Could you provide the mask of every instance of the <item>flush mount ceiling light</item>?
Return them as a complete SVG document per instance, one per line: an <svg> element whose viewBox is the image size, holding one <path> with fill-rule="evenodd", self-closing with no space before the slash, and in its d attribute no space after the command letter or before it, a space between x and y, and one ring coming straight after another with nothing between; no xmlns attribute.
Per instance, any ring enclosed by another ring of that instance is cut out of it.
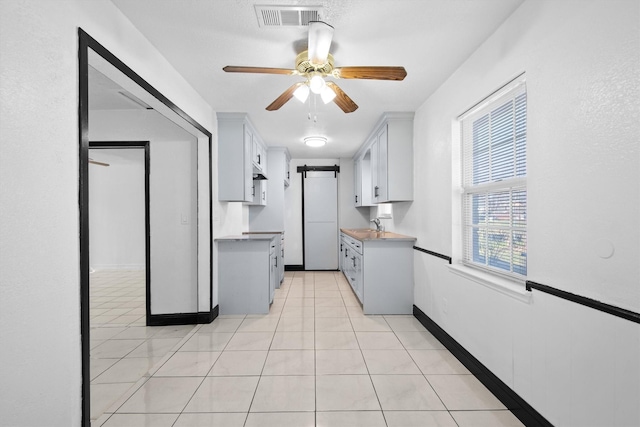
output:
<svg viewBox="0 0 640 427"><path fill-rule="evenodd" d="M327 138L322 136L312 136L308 137L305 137L304 140L305 144L311 147L320 147L325 145L327 141Z"/></svg>

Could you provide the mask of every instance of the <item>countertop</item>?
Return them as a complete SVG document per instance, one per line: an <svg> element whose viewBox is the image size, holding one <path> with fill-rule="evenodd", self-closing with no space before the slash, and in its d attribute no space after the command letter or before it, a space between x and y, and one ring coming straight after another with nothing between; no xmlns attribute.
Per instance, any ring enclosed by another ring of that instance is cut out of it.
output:
<svg viewBox="0 0 640 427"><path fill-rule="evenodd" d="M341 229L340 230L347 235L355 239L360 241L375 240L385 240L408 241L413 241L418 240L414 237L393 233L391 232L378 232L374 230L368 229Z"/></svg>
<svg viewBox="0 0 640 427"><path fill-rule="evenodd" d="M279 237L280 233L274 234L275 233L267 234L259 233L261 234L253 234L231 235L222 237L214 239L216 241L260 241L264 240L267 241L272 240L275 236Z"/></svg>
<svg viewBox="0 0 640 427"><path fill-rule="evenodd" d="M283 231L247 231L242 233L243 235L252 234L282 234L285 232Z"/></svg>

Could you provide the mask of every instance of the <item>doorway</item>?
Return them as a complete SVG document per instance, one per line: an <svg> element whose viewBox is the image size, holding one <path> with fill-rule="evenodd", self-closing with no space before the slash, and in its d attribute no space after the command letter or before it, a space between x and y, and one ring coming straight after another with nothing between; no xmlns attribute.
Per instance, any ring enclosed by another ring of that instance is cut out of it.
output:
<svg viewBox="0 0 640 427"><path fill-rule="evenodd" d="M338 270L338 180L339 166L306 166L297 168L302 174L303 230L303 261L305 270Z"/></svg>
<svg viewBox="0 0 640 427"><path fill-rule="evenodd" d="M211 254L213 249L212 226L212 134L123 63L83 30L78 29L79 41L79 159L80 275L82 357L82 426L91 425L90 350L92 337L90 331L90 275L91 263L89 233L89 134L89 71L92 66L120 85L130 94L153 110L154 114L164 117L174 126L191 135L194 139L192 151L184 156L196 173L190 177L192 192L189 196L195 198L190 211L177 217L182 224L192 226L195 231L195 263L189 264L194 277L195 289L186 300L190 301L187 310L162 311L167 307L161 305L154 317L151 306L152 320L146 324L171 325L188 325L211 322L217 316L217 306L213 307ZM173 160L167 155L168 160Z"/></svg>

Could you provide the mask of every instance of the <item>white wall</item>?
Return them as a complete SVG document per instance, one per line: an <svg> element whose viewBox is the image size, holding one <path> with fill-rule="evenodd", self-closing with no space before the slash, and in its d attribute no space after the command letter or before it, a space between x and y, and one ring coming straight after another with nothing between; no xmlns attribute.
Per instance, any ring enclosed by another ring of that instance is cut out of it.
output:
<svg viewBox="0 0 640 427"><path fill-rule="evenodd" d="M458 254L459 241L453 237L459 225L455 179L458 175L458 146L452 131L457 116L518 74L526 72L528 96L528 279L636 311L640 311L640 210L639 103L640 61L640 4L636 1L528 1L522 5L416 112L414 127L415 201L410 204L394 204L393 231L418 237L416 245L445 254ZM534 290L529 296L521 289L501 292L450 272L446 261L415 252L415 304L427 314L555 426L640 426L640 329L638 325ZM598 255L612 245L615 253L608 259Z"/></svg>
<svg viewBox="0 0 640 427"><path fill-rule="evenodd" d="M78 41L77 28L81 27L174 103L215 135L214 118L211 108L205 102L111 2L104 0L70 0L48 1L0 1L0 139L0 217L0 314L2 325L2 363L0 369L0 409L3 424L14 426L79 426L81 414L81 382L78 175ZM222 222L217 229L229 226Z"/></svg>
<svg viewBox="0 0 640 427"><path fill-rule="evenodd" d="M90 111L89 134L90 140L115 141L149 141L150 173L150 198L151 314L193 313L198 311L198 287L206 288L208 300L209 272L199 280L197 271L198 261L197 246L199 233L201 239L208 240L208 235L198 231L197 168L197 139L153 110ZM199 202L208 204L206 199Z"/></svg>
<svg viewBox="0 0 640 427"><path fill-rule="evenodd" d="M109 167L93 164L89 165L90 266L95 269L145 269L146 260L145 243L145 156L143 147L133 149L91 149L89 156L97 161L107 163Z"/></svg>

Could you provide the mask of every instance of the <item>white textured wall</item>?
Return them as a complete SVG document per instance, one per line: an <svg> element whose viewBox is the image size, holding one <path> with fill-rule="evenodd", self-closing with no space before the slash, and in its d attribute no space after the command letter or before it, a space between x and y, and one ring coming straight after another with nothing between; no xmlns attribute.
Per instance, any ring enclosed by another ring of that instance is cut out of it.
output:
<svg viewBox="0 0 640 427"><path fill-rule="evenodd" d="M90 149L89 158L109 164L109 167L93 164L89 165L90 266L95 269L145 269L145 155L143 147L133 149Z"/></svg>
<svg viewBox="0 0 640 427"><path fill-rule="evenodd" d="M636 311L640 311L640 158L639 151L640 129L640 4L636 1L572 0L552 1L528 0L416 111L414 130L415 201L411 204L394 204L393 231L418 236L416 245L445 254L457 254L459 242L452 237L459 221L456 211L457 142L452 138L454 118L521 72L526 72L528 96L528 255L528 279ZM535 291L529 303L451 273L446 261L415 252L415 303L426 313L553 424L560 426L640 426L640 329L639 325ZM599 255L612 246L615 250L609 259Z"/></svg>
<svg viewBox="0 0 640 427"><path fill-rule="evenodd" d="M198 238L208 241L208 226L199 231L197 210L198 204L196 191L200 185L197 181L197 167L196 138L153 110L113 110L109 111L94 111L90 112L89 136L91 141L149 141L150 172L149 197L150 201L151 265L151 314L190 313L198 311L198 289L203 288L201 292L208 302L209 272L200 277L196 276L198 262L207 264L207 257L198 257L197 248ZM199 203L208 205L208 197ZM206 157L206 150L202 155Z"/></svg>
<svg viewBox="0 0 640 427"><path fill-rule="evenodd" d="M48 1L0 1L0 148L0 308L2 343L2 363L0 369L0 424L12 426L79 426L81 410L81 382L78 181L78 54L77 27L81 27L207 129L214 129L212 109L203 100L119 11L112 3L106 0L70 0Z"/></svg>

